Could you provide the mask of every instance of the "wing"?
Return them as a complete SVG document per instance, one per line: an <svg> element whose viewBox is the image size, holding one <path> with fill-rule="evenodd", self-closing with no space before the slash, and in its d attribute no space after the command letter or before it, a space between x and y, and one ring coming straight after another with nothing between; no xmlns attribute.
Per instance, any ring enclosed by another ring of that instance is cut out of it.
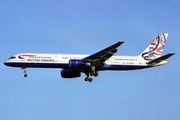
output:
<svg viewBox="0 0 180 120"><path fill-rule="evenodd" d="M151 61L146 64L154 64L158 63L167 59L176 53L170 53L168 54L167 54L158 58Z"/></svg>
<svg viewBox="0 0 180 120"><path fill-rule="evenodd" d="M99 64L104 65L103 63L117 52L117 47L118 47L123 43L125 42L123 41L119 41L121 42L117 42L117 43L112 45L109 47L102 50L98 52L83 59L83 60L87 62L91 62L91 64L96 65L101 65Z"/></svg>

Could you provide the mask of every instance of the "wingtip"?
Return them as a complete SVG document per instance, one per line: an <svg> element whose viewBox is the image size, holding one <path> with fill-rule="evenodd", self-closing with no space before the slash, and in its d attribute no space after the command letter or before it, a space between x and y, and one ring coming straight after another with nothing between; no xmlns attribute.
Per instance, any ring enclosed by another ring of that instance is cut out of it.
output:
<svg viewBox="0 0 180 120"><path fill-rule="evenodd" d="M169 54L174 55L176 53L171 53Z"/></svg>
<svg viewBox="0 0 180 120"><path fill-rule="evenodd" d="M123 41L118 41L118 43L117 43L119 46L125 42Z"/></svg>
<svg viewBox="0 0 180 120"><path fill-rule="evenodd" d="M118 43L124 43L126 41L118 41Z"/></svg>
<svg viewBox="0 0 180 120"><path fill-rule="evenodd" d="M172 56L176 53L170 53L167 55Z"/></svg>

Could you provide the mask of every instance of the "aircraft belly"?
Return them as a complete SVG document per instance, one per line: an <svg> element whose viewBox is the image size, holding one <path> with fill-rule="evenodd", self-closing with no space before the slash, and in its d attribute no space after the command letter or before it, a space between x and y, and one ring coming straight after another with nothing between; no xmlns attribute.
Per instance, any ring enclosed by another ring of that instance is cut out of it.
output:
<svg viewBox="0 0 180 120"><path fill-rule="evenodd" d="M103 70L130 70L143 69L149 67L147 66L133 65L104 65L102 69Z"/></svg>
<svg viewBox="0 0 180 120"><path fill-rule="evenodd" d="M66 69L70 69L69 66L69 64L67 63L41 63L25 62L10 62L5 64L8 66L15 67L25 67L29 68L27 67L32 68L59 68ZM104 65L103 68L97 67L96 68L97 71L106 70L130 70L141 69L151 67L149 66L132 65ZM85 71L89 69L88 68L86 69L80 68L78 68L76 69L73 70Z"/></svg>
<svg viewBox="0 0 180 120"><path fill-rule="evenodd" d="M10 62L5 64L12 67L22 67L37 68L65 68L63 69L68 68L69 68L69 64L57 63L39 63L25 62L21 63L23 62Z"/></svg>

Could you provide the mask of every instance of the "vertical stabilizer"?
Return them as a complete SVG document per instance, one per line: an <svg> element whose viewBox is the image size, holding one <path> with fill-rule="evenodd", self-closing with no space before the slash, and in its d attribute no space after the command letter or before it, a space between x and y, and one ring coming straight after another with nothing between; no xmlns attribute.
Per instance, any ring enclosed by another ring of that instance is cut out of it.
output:
<svg viewBox="0 0 180 120"><path fill-rule="evenodd" d="M163 51L163 47L164 47L167 40L168 34L169 33L162 33L158 35L153 41L140 55L141 56L146 60L152 60L157 58L160 57Z"/></svg>

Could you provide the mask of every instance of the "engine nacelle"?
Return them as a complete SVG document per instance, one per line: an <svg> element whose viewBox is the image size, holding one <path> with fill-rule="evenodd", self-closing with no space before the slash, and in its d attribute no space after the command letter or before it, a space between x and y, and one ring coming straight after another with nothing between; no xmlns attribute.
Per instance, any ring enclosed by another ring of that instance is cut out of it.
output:
<svg viewBox="0 0 180 120"><path fill-rule="evenodd" d="M61 73L61 77L64 78L71 78L80 77L81 76L81 72L80 71L66 70L62 70Z"/></svg>
<svg viewBox="0 0 180 120"><path fill-rule="evenodd" d="M85 68L91 65L90 64L89 62L86 62L82 60L78 60L72 59L73 60L69 60L69 67L72 68Z"/></svg>

